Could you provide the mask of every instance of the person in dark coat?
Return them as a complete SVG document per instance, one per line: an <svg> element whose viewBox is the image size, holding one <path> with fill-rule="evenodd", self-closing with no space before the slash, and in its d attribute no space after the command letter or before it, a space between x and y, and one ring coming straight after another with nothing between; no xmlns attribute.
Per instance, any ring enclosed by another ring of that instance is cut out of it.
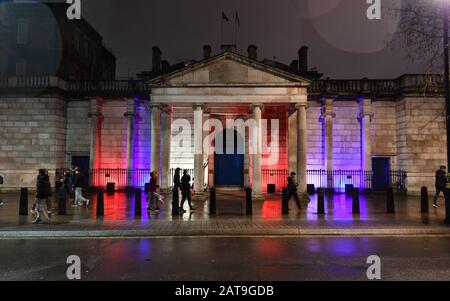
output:
<svg viewBox="0 0 450 301"><path fill-rule="evenodd" d="M437 202L438 199L441 192L443 192L443 194L447 184L447 177L446 168L445 166L441 166L439 170L436 171L435 183L436 193L434 199L433 207L436 208L438 207Z"/></svg>
<svg viewBox="0 0 450 301"><path fill-rule="evenodd" d="M176 168L173 180L174 188L178 188L179 190L181 187L181 178L180 173L181 169L180 168Z"/></svg>
<svg viewBox="0 0 450 301"><path fill-rule="evenodd" d="M181 179L181 187L182 199L180 207L180 212L182 213L186 212L183 208L185 201L187 200L191 211L195 210L196 208L192 206L191 191L191 184L190 186L191 179L190 175L189 175L187 170L183 170L183 175Z"/></svg>
<svg viewBox="0 0 450 301"><path fill-rule="evenodd" d="M294 172L292 172L290 176L288 178L288 188L287 186L288 192L288 201L292 198L290 197L294 197L295 201L297 205L298 209L301 209L301 206L299 198L298 193L297 187L298 185L296 181L296 173Z"/></svg>
<svg viewBox="0 0 450 301"><path fill-rule="evenodd" d="M44 204L47 206L48 199L51 194L51 187L48 175L44 169L40 169L37 179L36 190L36 195L35 202L33 208L35 213L35 217L33 221L34 224L41 222L41 214L43 213L49 221L51 219L51 215L44 208ZM48 211L48 206L47 208Z"/></svg>

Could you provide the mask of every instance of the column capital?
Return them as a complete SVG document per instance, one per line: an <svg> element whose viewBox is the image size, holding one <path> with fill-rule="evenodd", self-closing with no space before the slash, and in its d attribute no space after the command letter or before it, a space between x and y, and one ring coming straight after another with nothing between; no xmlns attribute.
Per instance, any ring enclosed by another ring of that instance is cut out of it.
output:
<svg viewBox="0 0 450 301"><path fill-rule="evenodd" d="M264 107L265 106L261 103L254 103L256 104L251 104L250 106L250 110L252 111L256 108L260 108L262 110Z"/></svg>
<svg viewBox="0 0 450 301"><path fill-rule="evenodd" d="M358 101L360 105L360 111L358 116L357 117L360 122L365 116L370 117L370 119L371 121L374 115L372 108L372 100L369 98L360 98Z"/></svg>
<svg viewBox="0 0 450 301"><path fill-rule="evenodd" d="M298 110L302 108L308 109L309 108L309 104L305 102L306 103L296 103L294 106L295 109Z"/></svg>
<svg viewBox="0 0 450 301"><path fill-rule="evenodd" d="M193 104L192 107L194 111L200 111L198 110L205 111L207 107L207 105L206 104Z"/></svg>

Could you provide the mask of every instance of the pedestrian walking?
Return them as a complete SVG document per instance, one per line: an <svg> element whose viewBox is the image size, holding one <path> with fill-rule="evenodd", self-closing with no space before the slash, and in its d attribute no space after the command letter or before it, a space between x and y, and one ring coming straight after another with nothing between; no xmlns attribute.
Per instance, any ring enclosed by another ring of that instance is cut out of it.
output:
<svg viewBox="0 0 450 301"><path fill-rule="evenodd" d="M438 207L437 201L441 192L444 193L447 183L447 179L446 166L440 166L440 169L436 171L435 182L436 193L434 199L433 207L436 208Z"/></svg>
<svg viewBox="0 0 450 301"><path fill-rule="evenodd" d="M294 172L292 172L288 178L288 201L292 198L290 197L294 197L295 201L297 205L298 209L301 209L301 206L298 194L298 184L296 180L296 173Z"/></svg>
<svg viewBox="0 0 450 301"><path fill-rule="evenodd" d="M182 199L180 207L180 213L184 213L186 212L183 208L185 201L187 200L191 211L194 211L196 208L192 206L191 190L191 186L190 181L191 183L191 178L187 170L183 170L183 175L181 179L181 187Z"/></svg>
<svg viewBox="0 0 450 301"><path fill-rule="evenodd" d="M173 180L174 188L176 188L180 189L181 187L181 176L180 174L181 170L180 168L176 168Z"/></svg>
<svg viewBox="0 0 450 301"><path fill-rule="evenodd" d="M36 194L35 201L33 205L35 217L32 223L35 224L42 222L41 216L44 215L50 222L51 218L51 211L49 215L48 208L48 199L51 194L51 186L49 180L48 174L45 169L40 169L37 179L36 190Z"/></svg>
<svg viewBox="0 0 450 301"><path fill-rule="evenodd" d="M81 169L77 167L76 169L75 167L75 175L73 184L73 188L75 192L75 202L73 206L73 207L77 207L83 204L84 203L86 207L88 207L90 202L90 200L84 197L82 193L85 182L84 176L80 170Z"/></svg>
<svg viewBox="0 0 450 301"><path fill-rule="evenodd" d="M152 171L150 175L151 175L149 186L149 193L147 198L148 206L147 210L150 211L158 211L160 210L159 205L160 198L159 196L156 192L158 187L158 176L156 171Z"/></svg>

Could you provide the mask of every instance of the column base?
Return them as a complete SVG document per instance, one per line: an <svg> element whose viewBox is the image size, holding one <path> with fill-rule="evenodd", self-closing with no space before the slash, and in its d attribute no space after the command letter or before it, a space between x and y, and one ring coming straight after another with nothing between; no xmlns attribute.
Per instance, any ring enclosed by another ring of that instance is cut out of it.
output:
<svg viewBox="0 0 450 301"><path fill-rule="evenodd" d="M207 193L206 193L202 191L200 192L196 192L195 194L192 198L192 200L197 201L205 201L207 197Z"/></svg>
<svg viewBox="0 0 450 301"><path fill-rule="evenodd" d="M265 194L261 193L254 193L253 191L252 195L252 199L254 200L261 201L265 200Z"/></svg>

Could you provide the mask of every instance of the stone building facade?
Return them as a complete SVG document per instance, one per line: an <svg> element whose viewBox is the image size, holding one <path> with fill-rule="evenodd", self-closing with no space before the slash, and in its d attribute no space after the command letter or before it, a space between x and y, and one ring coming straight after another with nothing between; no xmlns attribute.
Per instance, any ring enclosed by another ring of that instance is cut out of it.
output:
<svg viewBox="0 0 450 301"><path fill-rule="evenodd" d="M423 184L434 190L434 171L446 161L445 107L440 78L436 76L404 75L396 79L378 80L342 80L320 79L290 71L266 61L258 61L253 47L248 56L244 56L225 48L220 54L174 68L145 80L113 81L68 81L55 77L5 78L0 81L0 172L6 179L2 189L14 190L23 187L34 187L37 168L47 168L53 176L58 169L69 167L76 158L85 158L91 171L107 170L101 175L92 174L91 184L102 187L105 181L125 181L125 186L141 186L149 179L148 170L160 170L160 187L167 190L171 185L169 170L178 167L193 170L194 184L199 192L205 184L217 186L251 186L255 194L265 193L266 185L274 181L269 176L280 174L283 179L288 172L295 171L299 176L301 189L306 189L306 184L329 185L339 188L355 177L361 177L356 185L362 188L370 188L374 183L367 183L366 174L350 173L357 171L366 171L370 173L376 169L403 170L407 172L407 187L410 192L418 192ZM266 140L278 154L276 162L268 161L269 154L249 153L249 133L235 139L245 141L242 157L203 153L201 146L213 129L203 127L205 121L210 120L255 120L258 135L254 136L258 150ZM267 120L270 129L275 119L278 125L277 143L268 135L264 138L260 130L263 120ZM316 178L320 171L341 171L332 184L321 182ZM123 180L113 177L116 169L133 170L133 173L126 173ZM191 137L192 145L179 144L184 134ZM191 132L180 132L180 120L190 126Z"/></svg>

